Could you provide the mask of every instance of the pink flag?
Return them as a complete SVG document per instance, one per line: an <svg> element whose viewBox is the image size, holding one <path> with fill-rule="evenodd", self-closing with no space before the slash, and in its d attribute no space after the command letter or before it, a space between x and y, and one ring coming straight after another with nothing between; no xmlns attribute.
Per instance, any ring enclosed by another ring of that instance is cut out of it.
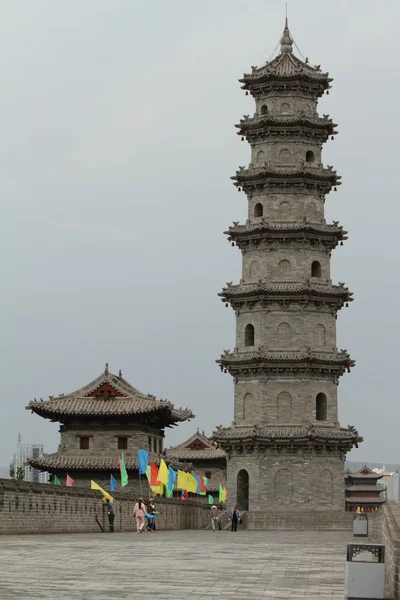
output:
<svg viewBox="0 0 400 600"><path fill-rule="evenodd" d="M121 473L122 469L122 462L120 457L118 457L118 467Z"/></svg>
<svg viewBox="0 0 400 600"><path fill-rule="evenodd" d="M72 487L72 486L74 482L74 481L67 473L66 480L66 486L68 487Z"/></svg>

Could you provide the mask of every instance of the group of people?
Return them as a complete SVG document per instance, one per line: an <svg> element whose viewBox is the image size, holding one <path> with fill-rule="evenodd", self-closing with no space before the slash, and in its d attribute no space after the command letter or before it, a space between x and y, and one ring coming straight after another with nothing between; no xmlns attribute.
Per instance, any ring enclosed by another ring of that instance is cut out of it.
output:
<svg viewBox="0 0 400 600"><path fill-rule="evenodd" d="M238 523L241 523L240 515L240 511L238 509L237 504L234 504L232 509L230 513L229 519L231 522L231 531L237 531L237 527ZM220 517L218 515L218 511L217 506L213 505L210 512L211 523L213 531L215 531L217 525L219 530L222 529Z"/></svg>
<svg viewBox="0 0 400 600"><path fill-rule="evenodd" d="M155 508L155 502L154 498L150 498L146 506L142 497L141 496L136 504L134 505L133 516L136 520L136 529L139 534L144 531L148 531L154 533L156 530L156 526L155 521L157 512ZM109 520L110 532L114 532L115 509L112 501L109 498L106 503L106 507L108 519ZM147 523L146 525L145 519L147 519Z"/></svg>

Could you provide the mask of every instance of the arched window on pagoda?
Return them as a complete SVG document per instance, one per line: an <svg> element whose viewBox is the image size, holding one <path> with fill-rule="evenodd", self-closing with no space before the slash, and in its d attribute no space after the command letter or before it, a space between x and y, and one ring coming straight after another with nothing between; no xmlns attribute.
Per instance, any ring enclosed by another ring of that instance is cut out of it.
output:
<svg viewBox="0 0 400 600"><path fill-rule="evenodd" d="M316 420L321 421L327 420L327 398L325 394L323 393L319 393L316 397Z"/></svg>
<svg viewBox="0 0 400 600"><path fill-rule="evenodd" d="M266 106L265 104L261 106L261 111L260 109L261 115L264 115L268 113L268 109L267 104Z"/></svg>
<svg viewBox="0 0 400 600"><path fill-rule="evenodd" d="M245 341L244 339L245 346L254 346L255 334L254 326L252 324L248 324L245 328Z"/></svg>
<svg viewBox="0 0 400 600"><path fill-rule="evenodd" d="M254 208L254 216L255 218L262 217L263 215L263 206L261 203L257 203Z"/></svg>
<svg viewBox="0 0 400 600"><path fill-rule="evenodd" d="M306 152L306 162L310 163L314 162L315 158L315 157L314 153L310 150Z"/></svg>
<svg viewBox="0 0 400 600"><path fill-rule="evenodd" d="M313 261L311 267L311 276L314 277L320 278L321 276L321 266L320 262L316 261Z"/></svg>
<svg viewBox="0 0 400 600"><path fill-rule="evenodd" d="M257 154L257 155L256 159L258 164L262 164L265 160L265 155L264 151L260 150Z"/></svg>

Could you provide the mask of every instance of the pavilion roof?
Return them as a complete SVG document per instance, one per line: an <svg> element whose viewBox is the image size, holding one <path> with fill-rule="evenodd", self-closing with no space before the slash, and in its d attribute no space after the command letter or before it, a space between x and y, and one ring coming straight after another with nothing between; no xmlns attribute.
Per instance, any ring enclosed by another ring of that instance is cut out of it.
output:
<svg viewBox="0 0 400 600"><path fill-rule="evenodd" d="M359 493L357 492L368 492L366 493L375 492L379 492L379 493L386 490L386 487L378 483L374 483L372 480L370 485L356 484L352 483L351 485L345 485L345 490L347 491Z"/></svg>
<svg viewBox="0 0 400 600"><path fill-rule="evenodd" d="M57 471L83 471L118 472L119 468L118 463L118 456L70 456L57 452L56 453L44 454L39 458L35 459L28 459L27 463L32 467L40 470L52 472ZM133 457L125 453L124 458L127 471L137 471L138 467L136 453ZM194 466L190 464L168 459L166 462L171 465L173 469L189 470ZM160 459L150 456L150 460L158 464Z"/></svg>
<svg viewBox="0 0 400 600"><path fill-rule="evenodd" d="M169 459L188 460L194 461L197 460L202 460L225 459L226 455L225 451L217 447L214 442L198 431L181 444L166 449L166 455Z"/></svg>
<svg viewBox="0 0 400 600"><path fill-rule="evenodd" d="M347 503L362 504L382 504L386 502L387 501L383 498L379 496L375 497L355 496L351 496L345 497L345 502Z"/></svg>
<svg viewBox="0 0 400 600"><path fill-rule="evenodd" d="M366 466L362 467L358 472L350 472L348 469L345 474L346 478L352 479L371 480L377 480L383 477L383 475L379 473L374 472L371 470Z"/></svg>
<svg viewBox="0 0 400 600"><path fill-rule="evenodd" d="M45 418L55 420L62 420L69 417L138 417L149 417L168 426L195 417L189 408L177 408L167 400L157 400L153 395L141 393L123 378L121 371L118 376L110 373L106 364L105 372L85 386L69 394L61 394L57 397L51 396L46 401L33 399L25 408Z"/></svg>
<svg viewBox="0 0 400 600"><path fill-rule="evenodd" d="M357 432L350 429L327 427L315 427L313 424L309 423L302 427L272 428L261 425L257 425L246 427L226 427L218 426L212 437L218 441L263 439L268 440L303 440L316 439L338 441L342 441L351 440L358 436ZM362 438L358 437L358 440L362 442Z"/></svg>

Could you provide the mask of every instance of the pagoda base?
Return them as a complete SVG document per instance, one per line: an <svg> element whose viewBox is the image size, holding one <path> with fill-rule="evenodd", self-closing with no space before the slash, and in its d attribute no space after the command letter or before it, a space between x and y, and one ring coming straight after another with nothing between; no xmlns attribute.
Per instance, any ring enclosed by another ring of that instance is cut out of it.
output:
<svg viewBox="0 0 400 600"><path fill-rule="evenodd" d="M347 512L338 510L292 510L288 508L287 510L257 511L249 511L246 516L245 525L246 529L252 530L275 531L325 531L329 530L348 531L352 531L353 523L353 515Z"/></svg>

